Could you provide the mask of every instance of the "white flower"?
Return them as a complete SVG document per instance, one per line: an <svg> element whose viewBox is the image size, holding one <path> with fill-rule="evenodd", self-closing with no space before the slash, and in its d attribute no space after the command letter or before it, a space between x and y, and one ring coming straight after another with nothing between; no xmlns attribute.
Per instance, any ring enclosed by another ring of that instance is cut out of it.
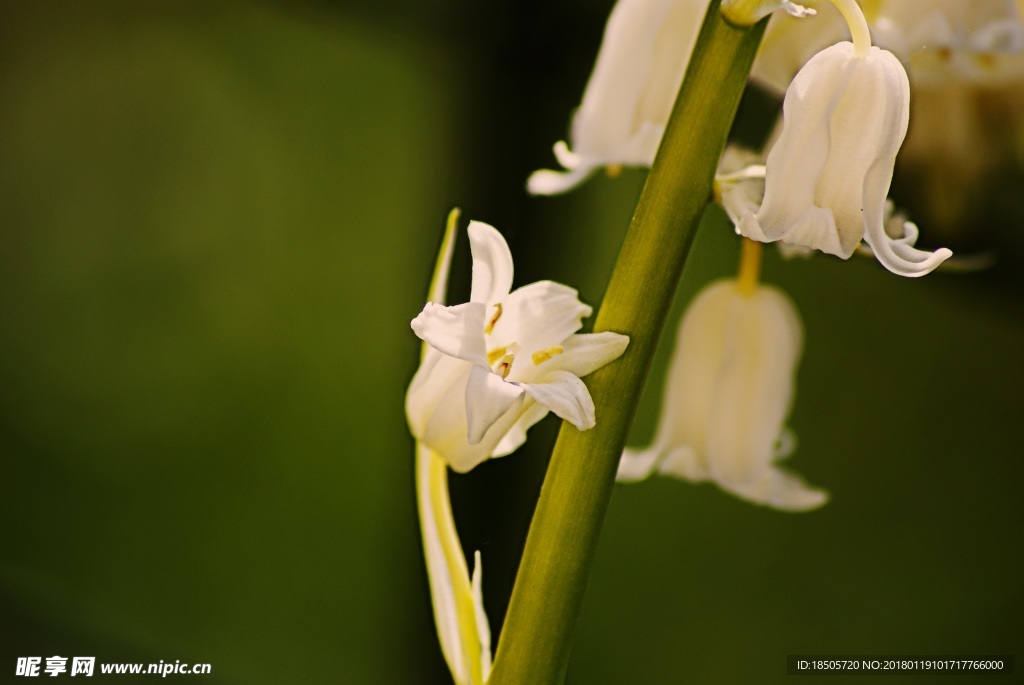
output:
<svg viewBox="0 0 1024 685"><path fill-rule="evenodd" d="M619 481L635 481L655 472L695 482L712 481L723 489L751 502L794 511L816 508L827 500L827 493L807 486L800 478L778 467L774 462L787 454L792 441L782 428L792 404L795 371L802 349L802 328L798 314L787 296L775 288L759 286L751 293L743 293L735 280L729 279L710 284L693 300L680 325L664 392L662 412L653 446L645 450L625 450L618 472Z"/></svg>
<svg viewBox="0 0 1024 685"><path fill-rule="evenodd" d="M921 276L930 272L953 253L944 248L931 253L915 249L906 236L892 237L885 232L884 211L895 159L908 127L909 83L902 65L891 53L872 46L864 57L856 56L853 44L842 42L821 51L801 69L786 92L782 134L767 158L765 197L758 212L746 214L737 227L743 235L762 242L783 241L816 249L848 259L864 239L886 269L903 276Z"/></svg>
<svg viewBox="0 0 1024 685"><path fill-rule="evenodd" d="M576 334L592 309L578 300L576 290L550 281L535 282L510 293L513 274L512 258L506 242L492 226L471 221L468 230L473 258L473 270L470 302L451 307L429 302L411 324L415 334L431 346L411 383L406 400L406 412L411 431L418 440L441 456L455 471L466 472L489 457L509 454L526 440L526 430L551 411L583 431L595 425L594 404L581 378L622 355L629 337L614 333Z"/></svg>
<svg viewBox="0 0 1024 685"><path fill-rule="evenodd" d="M710 0L619 0L609 18L597 60L580 105L573 118L570 138L572 150L561 140L554 148L557 159L566 171L539 170L530 176L527 185L529 193L547 195L562 193L576 187L603 165L651 166L667 123Z"/></svg>

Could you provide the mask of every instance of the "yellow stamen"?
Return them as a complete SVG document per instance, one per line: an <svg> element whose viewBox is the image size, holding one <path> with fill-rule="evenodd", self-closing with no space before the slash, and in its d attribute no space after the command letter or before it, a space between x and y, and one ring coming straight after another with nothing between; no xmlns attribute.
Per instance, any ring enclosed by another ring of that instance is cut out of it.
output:
<svg viewBox="0 0 1024 685"><path fill-rule="evenodd" d="M607 165L605 170L608 178L615 178L619 176L623 168L621 164L611 164Z"/></svg>
<svg viewBox="0 0 1024 685"><path fill-rule="evenodd" d="M496 348L488 352L488 362L493 368L495 373L501 376L502 380L507 379L516 355L520 348L519 344L514 342L509 345ZM497 362L497 366L493 365Z"/></svg>
<svg viewBox="0 0 1024 685"><path fill-rule="evenodd" d="M493 330L495 325L500 318L503 312L503 309L501 303L497 303L494 305L496 309L495 314L494 314L485 327L485 334L490 334Z"/></svg>
<svg viewBox="0 0 1024 685"><path fill-rule="evenodd" d="M748 297L754 295L758 286L762 252L762 246L760 242L747 238L743 238L742 248L738 279L738 287L741 294Z"/></svg>
<svg viewBox="0 0 1024 685"><path fill-rule="evenodd" d="M506 356L508 348L507 346L502 346L489 351L487 354L488 363L492 365L499 360Z"/></svg>
<svg viewBox="0 0 1024 685"><path fill-rule="evenodd" d="M563 347L556 345L534 353L532 355L532 360L535 365L539 365L555 356L563 353L564 351Z"/></svg>

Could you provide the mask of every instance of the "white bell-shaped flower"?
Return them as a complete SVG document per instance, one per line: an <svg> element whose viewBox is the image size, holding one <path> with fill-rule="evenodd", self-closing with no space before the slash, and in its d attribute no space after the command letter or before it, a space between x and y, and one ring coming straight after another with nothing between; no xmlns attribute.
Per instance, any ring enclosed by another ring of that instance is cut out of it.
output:
<svg viewBox="0 0 1024 685"><path fill-rule="evenodd" d="M915 249L906 236L890 237L884 227L884 211L895 159L907 130L910 93L906 72L893 54L873 46L861 57L850 42L841 42L818 53L796 75L785 96L783 130L766 161L765 198L758 211L744 216L737 228L745 236L763 242L782 241L811 248L848 259L864 239L882 264L893 273L905 276L923 276L953 254L945 247L932 253Z"/></svg>
<svg viewBox="0 0 1024 685"><path fill-rule="evenodd" d="M526 440L526 431L550 411L582 430L594 427L596 419L593 402L581 378L622 355L629 337L615 333L576 334L592 309L578 300L576 289L549 281L536 282L510 292L513 273L512 256L504 239L491 225L472 221L468 229L473 259L471 302L451 307L429 302L411 324L415 333L430 346L407 392L406 411L411 432L419 441L442 457L454 471L465 472L490 457L511 453Z"/></svg>
<svg viewBox="0 0 1024 685"><path fill-rule="evenodd" d="M818 507L827 500L827 493L807 486L802 479L778 467L775 462L786 455L794 442L783 428L793 400L795 371L802 352L802 325L793 304L785 294L774 288L757 284L752 292L743 291L735 279L713 282L699 293L681 321L664 391L662 411L653 445L645 450L625 450L617 475L620 481L637 481L655 472L693 482L712 481L725 490L751 502L797 512Z"/></svg>
<svg viewBox="0 0 1024 685"><path fill-rule="evenodd" d="M565 171L540 170L531 175L527 183L528 191L533 194L552 195L568 191L581 183L603 165L650 166L657 151L710 0L618 0L609 18L599 53L580 106L573 116L570 136L571 148L560 140L554 147L555 155Z"/></svg>

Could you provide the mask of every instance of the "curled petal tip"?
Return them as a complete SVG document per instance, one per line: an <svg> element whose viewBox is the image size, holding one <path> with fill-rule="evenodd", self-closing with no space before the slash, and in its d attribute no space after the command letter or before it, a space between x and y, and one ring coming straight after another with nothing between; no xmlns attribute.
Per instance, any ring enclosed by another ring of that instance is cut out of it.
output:
<svg viewBox="0 0 1024 685"><path fill-rule="evenodd" d="M818 13L815 9L796 4L792 2L784 2L781 8L788 14L797 18L801 18L814 16Z"/></svg>
<svg viewBox="0 0 1024 685"><path fill-rule="evenodd" d="M916 278L924 276L932 272L953 255L952 251L947 248L939 248L933 253L929 253L898 242L893 242L881 249L871 248L876 256L885 268L894 274L910 278Z"/></svg>
<svg viewBox="0 0 1024 685"><path fill-rule="evenodd" d="M562 172L545 169L539 170L530 175L526 185L528 193L535 195L544 195L548 196L561 194L570 191L585 181L596 171L597 166L579 166Z"/></svg>
<svg viewBox="0 0 1024 685"><path fill-rule="evenodd" d="M553 151L558 162L567 169L573 169L582 165L582 160L579 155L572 152L565 141L557 141L553 147Z"/></svg>

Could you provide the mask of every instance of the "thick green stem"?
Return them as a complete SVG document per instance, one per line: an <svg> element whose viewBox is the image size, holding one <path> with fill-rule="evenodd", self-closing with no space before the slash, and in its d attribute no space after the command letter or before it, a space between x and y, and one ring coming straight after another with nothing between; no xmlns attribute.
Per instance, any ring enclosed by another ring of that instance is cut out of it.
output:
<svg viewBox="0 0 1024 685"><path fill-rule="evenodd" d="M586 378L598 410L597 427L583 433L564 423L559 435L529 533L488 685L557 685L563 681L586 582L613 487L617 466L642 386L696 230L711 195L715 168L722 152L764 28L764 21L749 29L732 27L720 17L718 0L712 1L659 151L639 201L595 323L595 331L611 330L630 335L631 344L622 358Z"/></svg>

